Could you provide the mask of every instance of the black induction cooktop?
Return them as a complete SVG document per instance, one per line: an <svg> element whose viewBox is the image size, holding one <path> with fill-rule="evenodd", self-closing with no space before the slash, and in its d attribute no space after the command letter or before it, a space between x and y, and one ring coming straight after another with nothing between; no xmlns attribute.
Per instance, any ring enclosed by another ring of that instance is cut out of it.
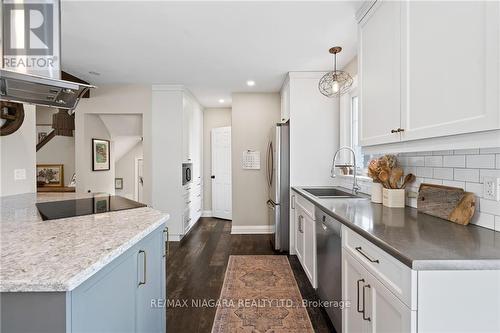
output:
<svg viewBox="0 0 500 333"><path fill-rule="evenodd" d="M96 195L96 196L88 198L36 203L39 212L43 220L48 220L72 217L110 212L144 207L147 205L119 196L110 196Z"/></svg>

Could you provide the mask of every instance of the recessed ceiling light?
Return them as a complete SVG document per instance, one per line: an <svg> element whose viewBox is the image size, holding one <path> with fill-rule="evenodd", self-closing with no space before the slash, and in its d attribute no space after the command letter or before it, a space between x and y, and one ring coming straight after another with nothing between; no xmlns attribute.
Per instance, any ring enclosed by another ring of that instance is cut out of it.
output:
<svg viewBox="0 0 500 333"><path fill-rule="evenodd" d="M247 85L251 87L255 85L255 81L251 80L248 80L247 83Z"/></svg>
<svg viewBox="0 0 500 333"><path fill-rule="evenodd" d="M219 99L219 103L224 103L224 99Z"/></svg>

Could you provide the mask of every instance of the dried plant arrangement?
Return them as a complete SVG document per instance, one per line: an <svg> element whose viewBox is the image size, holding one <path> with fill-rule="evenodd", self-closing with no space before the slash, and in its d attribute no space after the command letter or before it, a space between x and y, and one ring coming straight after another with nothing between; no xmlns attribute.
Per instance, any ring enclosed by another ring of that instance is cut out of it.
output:
<svg viewBox="0 0 500 333"><path fill-rule="evenodd" d="M388 154L381 157L377 159L370 161L368 168L368 175L372 178L374 182L382 184L383 187L387 189L404 189L406 186L414 181L416 177L410 173L404 176L404 171L400 164L395 155Z"/></svg>

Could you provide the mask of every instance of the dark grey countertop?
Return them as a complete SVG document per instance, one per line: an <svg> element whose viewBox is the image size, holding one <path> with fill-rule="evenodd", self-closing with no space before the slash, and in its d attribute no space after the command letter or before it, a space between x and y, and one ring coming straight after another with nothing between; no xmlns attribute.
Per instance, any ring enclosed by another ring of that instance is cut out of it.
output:
<svg viewBox="0 0 500 333"><path fill-rule="evenodd" d="M320 199L309 194L300 187L291 187L297 192L328 214L393 256L414 270L495 270L500 269L500 233L489 229L473 225L462 226L442 219L418 212L415 208L388 208L380 204L371 203L370 199Z"/></svg>

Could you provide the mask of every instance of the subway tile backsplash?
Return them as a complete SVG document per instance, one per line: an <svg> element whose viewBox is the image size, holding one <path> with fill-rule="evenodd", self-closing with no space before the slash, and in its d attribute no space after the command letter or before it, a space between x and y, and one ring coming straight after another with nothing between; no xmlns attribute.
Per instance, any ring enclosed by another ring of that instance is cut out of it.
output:
<svg viewBox="0 0 500 333"><path fill-rule="evenodd" d="M471 223L494 230L500 231L500 202L483 198L483 180L485 176L500 178L500 148L452 150L443 151L406 153L398 154L398 158L406 173L414 173L418 179L408 188L407 192L418 192L419 185L423 182L463 188L464 190L475 193L477 197L477 211ZM338 185L348 187L352 186L352 179L340 177L336 179ZM363 192L370 193L371 181L361 179L360 184ZM416 207L417 202L416 198L407 198L407 206Z"/></svg>

